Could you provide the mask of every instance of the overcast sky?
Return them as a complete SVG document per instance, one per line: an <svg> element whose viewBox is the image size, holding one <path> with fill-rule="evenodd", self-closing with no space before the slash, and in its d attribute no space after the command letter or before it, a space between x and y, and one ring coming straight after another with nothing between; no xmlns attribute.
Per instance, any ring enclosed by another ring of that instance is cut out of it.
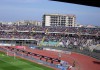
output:
<svg viewBox="0 0 100 70"><path fill-rule="evenodd" d="M12 21L27 20L33 20L42 21L42 18L43 14L53 14L57 13L62 14L75 14L76 16L76 22L80 24L87 25L93 25L100 26L100 8L87 6L74 4L68 3L59 2L46 0L0 0L0 21L8 22L10 21L14 22Z"/></svg>

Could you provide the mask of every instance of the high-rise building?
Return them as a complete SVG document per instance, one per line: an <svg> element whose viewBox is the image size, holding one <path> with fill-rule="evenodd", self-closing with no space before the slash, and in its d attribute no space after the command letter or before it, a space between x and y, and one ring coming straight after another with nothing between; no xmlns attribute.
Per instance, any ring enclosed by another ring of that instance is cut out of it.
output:
<svg viewBox="0 0 100 70"><path fill-rule="evenodd" d="M45 14L44 13L43 18L42 26L62 26L71 27L75 27L76 20L76 16L74 15L69 15L55 14Z"/></svg>

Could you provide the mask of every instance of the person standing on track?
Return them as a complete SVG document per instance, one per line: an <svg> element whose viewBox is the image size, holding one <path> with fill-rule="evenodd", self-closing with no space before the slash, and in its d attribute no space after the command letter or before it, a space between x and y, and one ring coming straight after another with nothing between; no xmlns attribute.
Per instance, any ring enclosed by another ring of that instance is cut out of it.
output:
<svg viewBox="0 0 100 70"><path fill-rule="evenodd" d="M61 54L62 53L58 52L58 59L61 59Z"/></svg>

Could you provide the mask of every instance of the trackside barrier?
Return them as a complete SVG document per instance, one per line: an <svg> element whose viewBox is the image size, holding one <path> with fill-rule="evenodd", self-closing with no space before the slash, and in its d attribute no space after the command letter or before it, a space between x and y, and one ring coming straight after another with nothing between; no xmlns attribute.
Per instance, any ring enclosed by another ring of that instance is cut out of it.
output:
<svg viewBox="0 0 100 70"><path fill-rule="evenodd" d="M57 52L68 54L71 54L71 51L65 51L53 49L47 48L43 48L43 50L45 50Z"/></svg>
<svg viewBox="0 0 100 70"><path fill-rule="evenodd" d="M61 67L57 64L53 64L49 62L43 61L35 58L31 56L27 56L27 55L16 52L16 56L17 56L31 60L35 61L39 64L42 64L50 66L56 68L61 69ZM77 61L72 58L68 56L67 56L69 60L68 63L69 61L71 66L72 64L72 66L75 65L74 70L80 70L80 67ZM46 48L44 49L43 47L43 50L49 50L58 52L67 53L67 54L70 53L71 55L71 52L69 51L64 51L64 52L60 50L58 50L58 51L54 49L50 49ZM7 51L7 49L0 47L0 51L8 53L6 52L8 52L13 54L13 56L15 52L13 51Z"/></svg>
<svg viewBox="0 0 100 70"><path fill-rule="evenodd" d="M66 61L70 62L70 65L74 66L74 70L80 70L80 67L77 61L73 58L69 56L72 52L70 51L65 51L59 50L48 48L43 48L43 50L45 50L57 52L59 52L57 53L61 52L59 53L70 54L64 57L67 57L68 60Z"/></svg>
<svg viewBox="0 0 100 70"><path fill-rule="evenodd" d="M31 60L33 60L39 63L40 64L42 64L50 66L56 68L57 68L59 67L55 64L54 64L48 62L37 59L30 56L19 54L21 53L16 53L16 56L18 56ZM3 48L0 48L0 51L5 52L7 52L7 50ZM14 54L14 52L8 51L10 53Z"/></svg>

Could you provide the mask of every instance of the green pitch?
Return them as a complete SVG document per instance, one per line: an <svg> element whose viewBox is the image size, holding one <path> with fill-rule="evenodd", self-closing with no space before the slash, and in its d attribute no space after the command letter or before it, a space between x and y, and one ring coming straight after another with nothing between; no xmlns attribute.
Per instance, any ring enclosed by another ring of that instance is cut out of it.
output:
<svg viewBox="0 0 100 70"><path fill-rule="evenodd" d="M42 65L31 62L23 59L17 58L14 59L14 57L8 56L3 53L0 52L0 70L54 70L54 69L46 67Z"/></svg>

